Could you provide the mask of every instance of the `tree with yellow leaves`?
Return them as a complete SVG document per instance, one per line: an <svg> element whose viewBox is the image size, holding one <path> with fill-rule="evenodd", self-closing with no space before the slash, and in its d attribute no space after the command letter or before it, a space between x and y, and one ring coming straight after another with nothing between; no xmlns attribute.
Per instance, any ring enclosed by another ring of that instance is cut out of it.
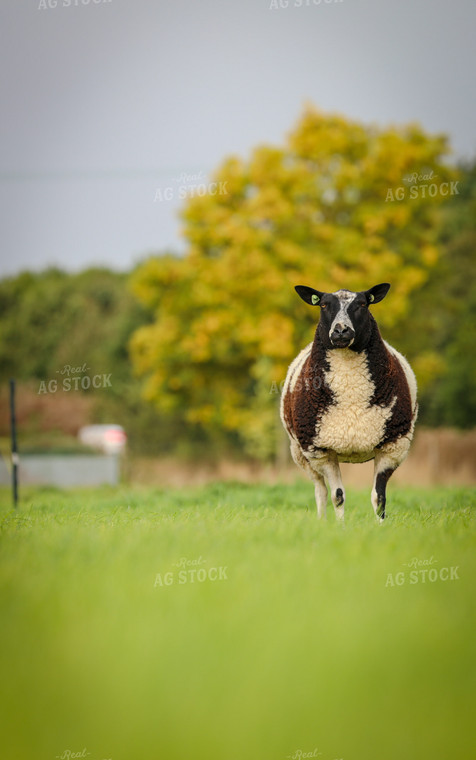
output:
<svg viewBox="0 0 476 760"><path fill-rule="evenodd" d="M132 286L138 298L156 313L155 322L137 329L130 344L136 374L146 377L144 394L162 410L182 414L187 423L204 431L224 430L239 439L246 453L264 458L273 455L280 432L277 420L278 389L291 359L312 338L315 313L305 307L293 291L297 283L328 291L344 288L360 291L384 280L392 284L391 296L378 316L383 332L407 317L410 295L421 287L438 258L436 223L438 210L448 194L458 193L458 177L443 160L449 151L445 135L427 136L418 125L381 129L356 123L338 115L326 115L308 106L283 147L258 146L247 160L228 157L216 171L217 192L187 198L182 214L188 250L184 257L168 256L149 258L133 274Z"/></svg>

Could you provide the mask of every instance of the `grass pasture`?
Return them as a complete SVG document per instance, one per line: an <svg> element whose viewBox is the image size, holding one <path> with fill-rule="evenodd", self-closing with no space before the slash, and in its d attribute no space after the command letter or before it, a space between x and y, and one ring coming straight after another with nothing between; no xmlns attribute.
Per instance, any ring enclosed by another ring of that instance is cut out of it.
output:
<svg viewBox="0 0 476 760"><path fill-rule="evenodd" d="M1 490L0 597L1 757L7 760L49 760L84 756L92 760L273 760L310 757L331 760L468 760L474 729L475 659L474 655L476 554L474 524L475 489L388 488L388 519L382 527L375 523L367 491L347 490L345 528L335 522L332 506L326 523L316 521L312 484L300 481L293 485L263 486L219 483L193 489L169 490L129 488L63 491L45 488L23 489L21 509L12 511L9 490Z"/></svg>

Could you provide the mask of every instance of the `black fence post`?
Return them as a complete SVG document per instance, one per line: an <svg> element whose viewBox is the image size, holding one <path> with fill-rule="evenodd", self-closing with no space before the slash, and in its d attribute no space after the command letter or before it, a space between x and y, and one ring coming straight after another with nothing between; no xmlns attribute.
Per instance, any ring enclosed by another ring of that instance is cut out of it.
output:
<svg viewBox="0 0 476 760"><path fill-rule="evenodd" d="M12 491L14 508L17 508L18 502L18 469L19 459L17 447L16 430L15 401L15 380L10 378L10 411L11 433L11 451L12 473Z"/></svg>

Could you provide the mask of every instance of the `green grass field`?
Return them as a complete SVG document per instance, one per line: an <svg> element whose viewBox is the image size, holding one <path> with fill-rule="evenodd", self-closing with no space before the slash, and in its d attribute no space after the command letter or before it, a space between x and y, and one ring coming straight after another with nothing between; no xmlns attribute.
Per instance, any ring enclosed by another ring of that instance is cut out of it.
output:
<svg viewBox="0 0 476 760"><path fill-rule="evenodd" d="M327 522L316 521L312 484L300 481L293 486L222 484L183 490L111 488L66 492L50 489L23 489L20 510L13 512L8 489L1 490L0 629L2 756L5 760L51 760L79 756L95 760L263 760L316 757L322 760L466 760L473 755L475 674L474 640L476 559L474 522L475 489L388 489L388 520L380 527L375 521L367 492L347 491L345 528L336 523L331 506Z"/></svg>

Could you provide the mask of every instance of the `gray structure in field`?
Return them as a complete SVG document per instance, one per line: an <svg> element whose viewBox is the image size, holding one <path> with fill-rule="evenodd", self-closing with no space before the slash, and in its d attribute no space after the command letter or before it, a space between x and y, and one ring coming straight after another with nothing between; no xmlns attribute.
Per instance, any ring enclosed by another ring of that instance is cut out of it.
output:
<svg viewBox="0 0 476 760"><path fill-rule="evenodd" d="M52 485L60 487L91 486L106 484L114 485L118 483L120 474L119 457L114 455L54 455L26 454L20 455L18 471L20 485ZM4 458L0 456L0 485L9 485L11 481L10 468Z"/></svg>

